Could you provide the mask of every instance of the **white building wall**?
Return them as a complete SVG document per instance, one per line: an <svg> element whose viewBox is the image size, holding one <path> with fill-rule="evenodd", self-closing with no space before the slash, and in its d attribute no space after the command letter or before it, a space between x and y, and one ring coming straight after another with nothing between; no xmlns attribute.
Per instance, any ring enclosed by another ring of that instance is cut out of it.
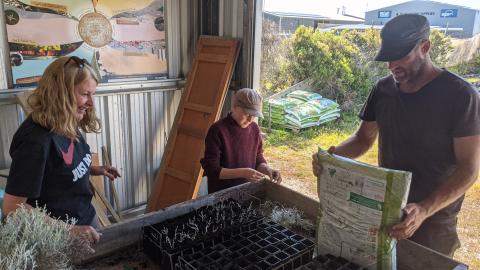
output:
<svg viewBox="0 0 480 270"><path fill-rule="evenodd" d="M401 14L411 13L423 15L427 18L432 26L439 26L445 28L463 28L463 37L470 37L479 31L474 31L474 29L478 27L479 22L477 18L478 10L471 9L460 6L431 1L411 1L378 9L366 12L365 19L365 24L383 25L391 19Z"/></svg>

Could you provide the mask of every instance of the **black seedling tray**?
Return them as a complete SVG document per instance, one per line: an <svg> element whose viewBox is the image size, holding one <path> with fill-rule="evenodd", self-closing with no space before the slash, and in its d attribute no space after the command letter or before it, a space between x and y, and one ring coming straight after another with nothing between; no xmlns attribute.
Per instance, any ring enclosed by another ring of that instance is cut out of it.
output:
<svg viewBox="0 0 480 270"><path fill-rule="evenodd" d="M292 270L310 262L312 258L314 246L313 242L301 236L296 234L282 226L271 221L264 221L260 223L258 221L255 226L249 226L248 230L243 230L243 232L222 242L217 244L210 248L202 250L196 253L179 257L179 259L175 269L200 270L212 269L232 270L236 269L247 270L254 270L258 269L267 270Z"/></svg>
<svg viewBox="0 0 480 270"><path fill-rule="evenodd" d="M211 247L224 241L237 237L250 231L260 223L262 222L262 217L250 206L243 206L231 198L211 206L205 206L194 211L181 216L152 225L143 227L143 240L145 253L164 269L174 269L179 256L194 254L200 251Z"/></svg>

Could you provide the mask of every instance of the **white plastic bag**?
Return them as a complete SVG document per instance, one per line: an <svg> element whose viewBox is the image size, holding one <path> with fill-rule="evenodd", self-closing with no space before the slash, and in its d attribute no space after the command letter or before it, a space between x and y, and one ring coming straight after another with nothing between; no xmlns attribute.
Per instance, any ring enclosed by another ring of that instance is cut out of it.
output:
<svg viewBox="0 0 480 270"><path fill-rule="evenodd" d="M317 240L318 253L323 255L329 253L336 256L340 256L370 269L387 270L396 270L396 241L388 236L388 229L393 225L400 222L401 210L406 205L412 173L403 171L385 169L358 162L350 159L330 154L323 150L319 149L318 158L324 169L318 179L318 193L320 201L320 206L318 219Z"/></svg>

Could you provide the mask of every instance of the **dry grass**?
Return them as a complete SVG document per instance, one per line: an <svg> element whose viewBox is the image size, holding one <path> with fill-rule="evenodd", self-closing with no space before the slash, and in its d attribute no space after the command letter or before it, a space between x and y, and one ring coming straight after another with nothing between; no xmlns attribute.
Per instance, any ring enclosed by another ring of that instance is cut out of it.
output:
<svg viewBox="0 0 480 270"><path fill-rule="evenodd" d="M332 145L336 145L348 137L348 133L332 131L328 132L319 132L318 135L305 138L287 136L283 140L275 139L275 143L267 143L265 150L265 156L272 166L280 170L283 178L283 184L308 196L313 198L317 198L316 187L316 179L313 175L311 168L311 155L316 151L319 146L325 149ZM477 181L475 185L468 191L461 211L459 217L458 231L462 246L455 254L455 259L469 265L471 269L480 269L480 181ZM371 164L377 165L377 148L376 144L371 150L358 160Z"/></svg>

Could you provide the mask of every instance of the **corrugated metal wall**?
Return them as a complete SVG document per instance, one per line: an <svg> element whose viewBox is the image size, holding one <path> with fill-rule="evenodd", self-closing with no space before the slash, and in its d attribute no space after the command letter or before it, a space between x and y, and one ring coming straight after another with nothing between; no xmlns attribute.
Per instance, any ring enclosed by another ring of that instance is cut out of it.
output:
<svg viewBox="0 0 480 270"><path fill-rule="evenodd" d="M117 192L120 197L121 209L126 210L145 204L150 193L156 171L159 167L169 132L174 120L176 110L180 101L181 95L176 78L186 76L189 70L198 34L198 22L201 16L198 11L198 2L187 0L165 0L165 6L168 14L167 18L168 66L169 76L174 82L167 80L153 83L160 87L148 86L149 82L145 82L136 89L125 84L111 84L98 87L96 101L97 113L103 125L102 134L87 134L87 140L93 152L98 152L101 158L100 148L105 145L109 150L112 164L121 170L122 178L115 182ZM9 60L6 51L6 44L5 25L3 21L3 12L0 12L0 169L8 168L11 162L8 151L13 135L17 128L24 119L23 112L19 106L15 104L15 90L2 90L8 88L6 79L9 75ZM224 36L242 37L242 31L245 27L243 21L252 22L251 14L245 15L243 10L262 0L246 0L238 2L234 0L221 0L222 26L222 32ZM230 97L226 98L224 111L228 112ZM250 42L244 41L243 50L250 46ZM250 87L253 85L242 83L242 87ZM243 82L243 76L238 76L237 80ZM249 65L241 65L242 69L247 69ZM240 73L249 75L248 70Z"/></svg>
<svg viewBox="0 0 480 270"><path fill-rule="evenodd" d="M159 167L169 132L172 126L177 108L180 101L182 91L177 89L161 89L141 92L111 93L97 94L95 101L98 116L101 120L102 126L102 132L98 134L87 134L86 137L92 152L98 152L101 160L101 147L106 146L110 153L112 165L120 169L122 177L114 182L121 202L121 209L130 209L145 204L150 193L156 171ZM0 106L0 154L0 168L8 168L11 161L8 154L8 150L13 134L24 118L23 112L19 106L5 101Z"/></svg>
<svg viewBox="0 0 480 270"><path fill-rule="evenodd" d="M9 147L13 136L16 130L19 125L24 119L23 112L20 107L12 102L0 101L0 169L8 168L10 164L11 160L9 154Z"/></svg>
<svg viewBox="0 0 480 270"><path fill-rule="evenodd" d="M96 98L96 107L98 111L98 116L101 120L104 132L97 134L87 134L87 140L93 152L101 153L101 146L107 146L113 165L120 169L123 178L114 181L121 204L121 209L128 209L145 204L150 193L156 171L159 167L169 133L172 126L181 96L181 90L172 90L168 91L157 91L138 93L103 95Z"/></svg>

